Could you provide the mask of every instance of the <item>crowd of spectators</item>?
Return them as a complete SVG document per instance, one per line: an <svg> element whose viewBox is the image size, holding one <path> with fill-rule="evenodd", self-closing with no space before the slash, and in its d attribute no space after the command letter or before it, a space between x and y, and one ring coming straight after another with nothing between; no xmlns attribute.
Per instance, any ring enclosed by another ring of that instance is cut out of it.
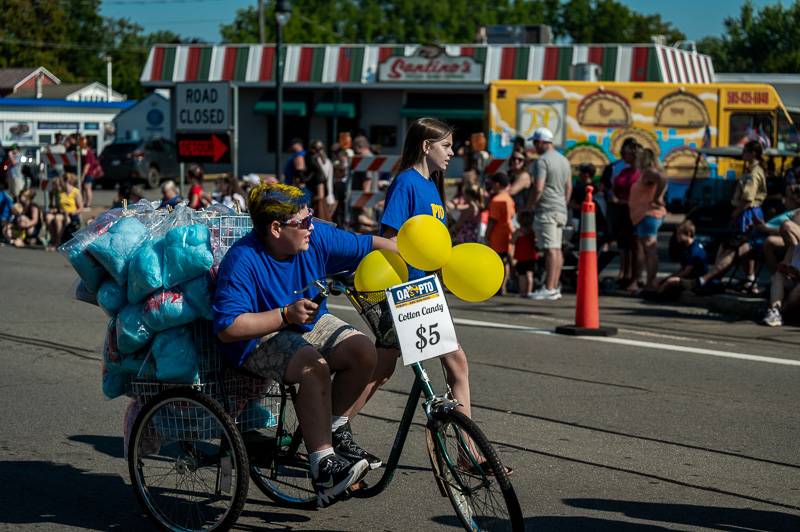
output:
<svg viewBox="0 0 800 532"><path fill-rule="evenodd" d="M775 175L774 166L764 160L764 149L756 139L743 147L744 169L730 199L730 222L726 230L712 235L689 217L673 218L669 230L665 231L667 178L655 154L629 137L622 142L619 159L601 168L588 163L574 167L554 148L552 132L540 127L529 142L516 138L505 172L484 175L489 158L483 134L473 134L457 153L463 158L463 175L445 204L453 243L485 242L504 260L505 277L499 292L537 300L559 300L563 285L574 284L581 208L592 186L600 269L618 257L617 277L602 285L618 294L657 299L674 299L687 290L705 296L734 287L732 272L741 273L740 293L769 298L764 324L778 326L800 308L800 183L800 157L795 159L783 177ZM350 171L352 157L379 155L381 150L364 136L343 133L329 149L321 140L292 139L289 157L278 176L218 176L213 192L208 192L203 167L190 165L186 193L172 180L162 182L159 208L173 208L185 200L191 208L200 209L219 203L238 212L245 212L249 188L263 180L278 180L300 187L317 218L360 232L378 232L383 193L393 178L389 173ZM81 226L81 214L93 206L92 184L102 177L102 169L91 147L81 137L57 135L53 154L80 150L83 163L79 180L76 167L51 165L46 188L36 189L21 173L17 147L7 150L3 161L0 200L1 242L20 247L32 244L53 250ZM132 183L121 183L113 207L134 203L145 197L145 191ZM674 272L659 278L659 257L668 238L670 261L678 264ZM779 179L786 185L784 194L770 197L771 183ZM37 194L47 196L47 202L36 202Z"/></svg>

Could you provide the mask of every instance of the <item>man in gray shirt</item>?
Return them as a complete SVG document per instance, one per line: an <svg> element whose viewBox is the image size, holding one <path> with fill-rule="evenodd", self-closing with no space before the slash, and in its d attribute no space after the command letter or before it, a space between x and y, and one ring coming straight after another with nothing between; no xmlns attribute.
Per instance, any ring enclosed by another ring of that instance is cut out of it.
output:
<svg viewBox="0 0 800 532"><path fill-rule="evenodd" d="M557 300L561 298L560 283L560 276L563 265L562 240L563 229L567 221L567 205L572 192L572 173L570 164L566 158L557 151L553 145L553 134L548 128L538 128L533 135L534 146L539 156L536 162L536 169L534 173L534 182L528 201L528 208L534 210L534 229L537 241L537 247L545 252L546 278L545 285L530 295L531 299L540 300Z"/></svg>

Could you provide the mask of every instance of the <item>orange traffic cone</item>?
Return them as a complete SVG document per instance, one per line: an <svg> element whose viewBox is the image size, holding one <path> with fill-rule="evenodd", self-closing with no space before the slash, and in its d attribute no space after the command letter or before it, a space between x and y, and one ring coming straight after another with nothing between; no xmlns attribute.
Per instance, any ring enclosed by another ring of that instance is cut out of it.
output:
<svg viewBox="0 0 800 532"><path fill-rule="evenodd" d="M595 217L595 206L592 196L593 187L587 186L585 200L582 205L581 213L580 242L580 251L578 267L578 279L575 326L560 326L556 328L556 333L578 336L611 336L617 333L616 328L600 326L599 311L599 296L597 262L597 241Z"/></svg>

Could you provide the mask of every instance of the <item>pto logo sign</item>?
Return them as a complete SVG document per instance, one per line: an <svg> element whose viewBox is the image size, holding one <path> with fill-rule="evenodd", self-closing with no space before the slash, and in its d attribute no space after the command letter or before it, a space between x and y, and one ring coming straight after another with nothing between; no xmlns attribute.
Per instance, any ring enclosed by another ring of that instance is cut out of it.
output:
<svg viewBox="0 0 800 532"><path fill-rule="evenodd" d="M387 290L387 299L400 344L404 365L408 365L424 360L453 352L458 348L458 344L453 324L440 282L434 274L417 280L392 287Z"/></svg>

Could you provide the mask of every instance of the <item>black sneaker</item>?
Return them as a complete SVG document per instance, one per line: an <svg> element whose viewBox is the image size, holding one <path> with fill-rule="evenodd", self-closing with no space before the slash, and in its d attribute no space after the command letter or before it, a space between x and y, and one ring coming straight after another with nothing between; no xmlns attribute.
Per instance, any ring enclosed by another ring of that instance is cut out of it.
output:
<svg viewBox="0 0 800 532"><path fill-rule="evenodd" d="M332 435L332 441L334 450L336 454L352 461L366 459L371 470L378 468L383 464L381 459L365 450L354 441L349 422L338 428Z"/></svg>
<svg viewBox="0 0 800 532"><path fill-rule="evenodd" d="M335 454L331 454L323 458L319 464L317 477L313 479L314 488L317 495L317 504L321 509L336 502L337 498L346 491L348 487L362 479L369 470L369 465L366 460L362 459L356 462L352 462Z"/></svg>

